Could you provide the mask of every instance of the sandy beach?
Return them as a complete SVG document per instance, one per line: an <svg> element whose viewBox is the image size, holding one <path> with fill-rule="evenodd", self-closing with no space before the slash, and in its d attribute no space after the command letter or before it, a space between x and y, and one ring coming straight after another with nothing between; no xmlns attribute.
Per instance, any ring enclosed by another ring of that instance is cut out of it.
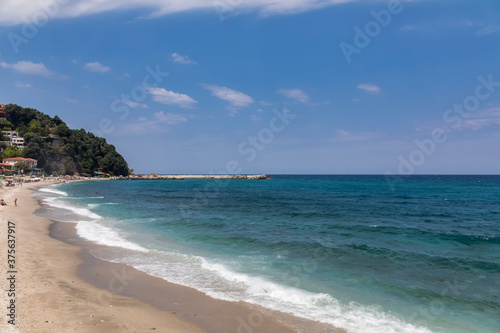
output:
<svg viewBox="0 0 500 333"><path fill-rule="evenodd" d="M48 181L10 188L3 188L0 195L9 205L0 207L0 248L3 253L0 265L3 275L1 279L3 316L0 322L1 332L145 332L149 331L170 332L263 332L284 333L297 331L283 325L273 318L241 302L237 303L215 300L196 290L170 283L143 273L125 265L106 262L92 256L89 251L99 248L78 237L72 223L56 223L32 214L40 206L31 193L36 187L50 185ZM15 231L15 279L7 280L10 276L7 258L9 224ZM15 303L15 325L9 324L7 313L12 298ZM8 294L10 286L15 288L15 298ZM15 197L18 205L14 205Z"/></svg>

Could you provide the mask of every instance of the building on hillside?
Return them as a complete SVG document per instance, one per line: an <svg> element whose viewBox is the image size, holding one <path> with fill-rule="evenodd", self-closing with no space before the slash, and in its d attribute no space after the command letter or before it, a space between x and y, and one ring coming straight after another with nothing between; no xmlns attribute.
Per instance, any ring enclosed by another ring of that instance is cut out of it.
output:
<svg viewBox="0 0 500 333"><path fill-rule="evenodd" d="M2 130L1 132L4 136L10 138L8 139L16 138L20 137L19 133L16 131L6 130Z"/></svg>
<svg viewBox="0 0 500 333"><path fill-rule="evenodd" d="M0 163L0 170L1 172L5 172L11 169L12 167L12 165L7 163Z"/></svg>
<svg viewBox="0 0 500 333"><path fill-rule="evenodd" d="M17 148L24 148L24 138L22 137L19 137L11 139L11 146L13 146Z"/></svg>
<svg viewBox="0 0 500 333"><path fill-rule="evenodd" d="M2 164L3 163L9 164L13 166L17 163L20 162L25 162L28 166L29 168L34 169L37 167L37 160L29 158L17 157L13 157L15 158L6 158L2 160Z"/></svg>
<svg viewBox="0 0 500 333"><path fill-rule="evenodd" d="M17 148L24 148L24 138L20 136L18 132L14 131L1 131L2 135L8 139L9 140L5 141L8 145L13 146Z"/></svg>
<svg viewBox="0 0 500 333"><path fill-rule="evenodd" d="M5 119L6 117L5 105L4 104L0 104L0 119Z"/></svg>

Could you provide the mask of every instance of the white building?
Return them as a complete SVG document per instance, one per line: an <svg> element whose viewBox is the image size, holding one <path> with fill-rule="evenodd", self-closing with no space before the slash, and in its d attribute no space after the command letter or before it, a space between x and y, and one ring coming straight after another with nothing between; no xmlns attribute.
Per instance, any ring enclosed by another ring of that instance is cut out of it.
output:
<svg viewBox="0 0 500 333"><path fill-rule="evenodd" d="M18 132L14 131L1 131L2 135L7 138L8 138L8 141L3 141L5 142L12 146L16 147L17 148L24 148L24 138L20 136Z"/></svg>
<svg viewBox="0 0 500 333"><path fill-rule="evenodd" d="M24 138L20 137L16 138L11 139L11 145L16 147L17 148L24 148Z"/></svg>
<svg viewBox="0 0 500 333"><path fill-rule="evenodd" d="M17 157L13 157L15 158L7 158L2 160L2 164L3 163L9 164L13 166L17 163L20 162L25 162L28 166L29 168L34 169L37 167L37 160L29 158Z"/></svg>

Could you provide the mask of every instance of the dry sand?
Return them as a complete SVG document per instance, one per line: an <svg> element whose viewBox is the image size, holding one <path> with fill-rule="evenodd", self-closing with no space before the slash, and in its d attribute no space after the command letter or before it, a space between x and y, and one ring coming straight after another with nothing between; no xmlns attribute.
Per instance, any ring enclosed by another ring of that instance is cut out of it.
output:
<svg viewBox="0 0 500 333"><path fill-rule="evenodd" d="M57 223L31 214L40 206L31 193L34 188L51 184L47 181L0 189L0 197L6 200L9 206L0 206L0 265L1 309L0 332L9 332L168 332L175 333L188 332L285 333L297 331L278 323L275 319L256 310L241 302L237 303L215 300L193 289L169 283L124 265L106 262L95 258L89 252L93 245L77 237L71 223ZM8 220L15 224L15 308L16 317L14 326L8 323L7 308L10 298L7 291L10 283L7 279L10 275L7 261L8 239ZM14 206L14 198L18 198L18 206Z"/></svg>

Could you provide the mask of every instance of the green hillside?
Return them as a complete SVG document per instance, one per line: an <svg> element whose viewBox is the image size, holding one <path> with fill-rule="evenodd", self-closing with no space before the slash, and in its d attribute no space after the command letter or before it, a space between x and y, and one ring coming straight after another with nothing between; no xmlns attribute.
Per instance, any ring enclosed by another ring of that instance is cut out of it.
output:
<svg viewBox="0 0 500 333"><path fill-rule="evenodd" d="M0 154L1 158L15 157L19 156L38 160L38 168L42 168L48 174L63 174L72 175L76 173L91 175L98 171L115 176L121 175L125 176L130 173L127 163L122 156L118 153L113 145L107 143L106 140L82 129L78 130L69 129L67 125L57 116L51 117L35 109L22 107L14 104L5 105L6 119L0 119L0 130L16 130L20 136L24 137L25 145L24 149L18 149L1 142L3 150ZM0 138L2 142L6 138Z"/></svg>

